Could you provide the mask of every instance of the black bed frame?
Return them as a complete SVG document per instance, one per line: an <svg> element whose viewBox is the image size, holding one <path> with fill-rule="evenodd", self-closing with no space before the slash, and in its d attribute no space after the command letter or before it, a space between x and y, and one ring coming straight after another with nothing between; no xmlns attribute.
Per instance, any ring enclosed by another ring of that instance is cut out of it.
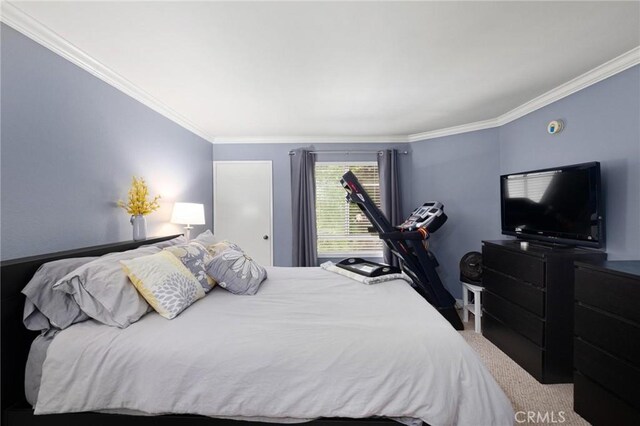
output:
<svg viewBox="0 0 640 426"><path fill-rule="evenodd" d="M174 238L179 235L173 235L139 241L131 241L97 246L4 261L0 263L1 330L0 353L0 366L2 425L11 426L87 426L101 426L156 425L160 426L177 425L191 426L260 425L265 423L217 419L194 415L136 416L97 413L93 412L34 416L32 409L25 399L24 382L26 362L31 343L38 333L27 330L22 321L24 298L21 291L41 265L47 262L75 257L99 256L112 252L124 251ZM353 426L357 425L386 426L398 424L390 420L381 418L367 419L355 419L334 418L330 419L320 419L310 422L315 426Z"/></svg>

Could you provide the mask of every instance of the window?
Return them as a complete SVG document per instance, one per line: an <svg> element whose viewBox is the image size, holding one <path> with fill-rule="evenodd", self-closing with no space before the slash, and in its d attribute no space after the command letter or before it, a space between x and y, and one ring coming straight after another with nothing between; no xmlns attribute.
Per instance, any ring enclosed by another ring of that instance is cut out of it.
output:
<svg viewBox="0 0 640 426"><path fill-rule="evenodd" d="M355 256L382 257L382 250L383 244L369 221L357 205L346 201L346 192L340 183L340 179L346 171L351 170L356 176L376 205L380 206L380 194L378 168L375 162L342 163L322 162L315 165L316 182L316 207L318 240L317 245L319 257L332 257Z"/></svg>

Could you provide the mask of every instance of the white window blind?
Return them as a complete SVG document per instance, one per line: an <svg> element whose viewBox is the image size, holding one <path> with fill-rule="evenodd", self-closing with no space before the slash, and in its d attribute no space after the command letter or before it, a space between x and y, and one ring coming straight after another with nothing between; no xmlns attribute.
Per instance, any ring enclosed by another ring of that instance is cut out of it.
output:
<svg viewBox="0 0 640 426"><path fill-rule="evenodd" d="M380 192L377 162L345 163L316 163L315 169L316 179L316 204L318 243L318 254L322 257L360 256L381 257L383 245L376 231L371 229L372 225L357 205L346 201L346 192L340 183L340 179L346 171L351 170L376 204L380 206Z"/></svg>
<svg viewBox="0 0 640 426"><path fill-rule="evenodd" d="M546 172L523 175L517 175L509 176L507 180L507 196L510 198L527 198L533 202L538 203L542 200L554 177L559 172L555 171L550 172Z"/></svg>

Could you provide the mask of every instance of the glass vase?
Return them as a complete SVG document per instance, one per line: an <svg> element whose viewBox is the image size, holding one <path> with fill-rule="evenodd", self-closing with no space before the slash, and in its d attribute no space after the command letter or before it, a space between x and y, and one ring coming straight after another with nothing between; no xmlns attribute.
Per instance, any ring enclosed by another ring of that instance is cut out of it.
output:
<svg viewBox="0 0 640 426"><path fill-rule="evenodd" d="M133 240L135 241L146 240L146 218L142 215L135 215L131 217L130 221L133 227Z"/></svg>

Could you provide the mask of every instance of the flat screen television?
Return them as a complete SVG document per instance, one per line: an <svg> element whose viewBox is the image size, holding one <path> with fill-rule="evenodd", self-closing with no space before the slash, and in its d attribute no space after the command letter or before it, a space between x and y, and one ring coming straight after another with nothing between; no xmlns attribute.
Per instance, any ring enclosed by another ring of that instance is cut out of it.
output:
<svg viewBox="0 0 640 426"><path fill-rule="evenodd" d="M538 240L550 243L596 247L604 247L604 214L601 193L600 162L592 162L580 164L511 174L501 176L501 203L502 233L520 238Z"/></svg>

